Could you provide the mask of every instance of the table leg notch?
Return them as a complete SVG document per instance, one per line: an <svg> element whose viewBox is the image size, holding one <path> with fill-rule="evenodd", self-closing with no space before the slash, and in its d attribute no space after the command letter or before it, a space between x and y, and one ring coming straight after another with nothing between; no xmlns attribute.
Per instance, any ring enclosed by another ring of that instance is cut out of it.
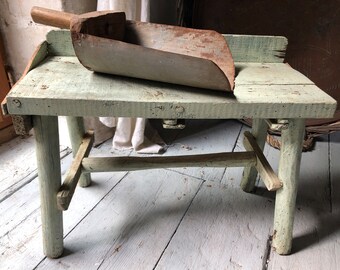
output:
<svg viewBox="0 0 340 270"><path fill-rule="evenodd" d="M72 198L79 179L82 173L82 160L89 155L91 149L94 141L94 137L93 132L89 132L85 134L81 144L70 168L66 176L64 181L59 190L57 194L57 202L59 210L67 210Z"/></svg>

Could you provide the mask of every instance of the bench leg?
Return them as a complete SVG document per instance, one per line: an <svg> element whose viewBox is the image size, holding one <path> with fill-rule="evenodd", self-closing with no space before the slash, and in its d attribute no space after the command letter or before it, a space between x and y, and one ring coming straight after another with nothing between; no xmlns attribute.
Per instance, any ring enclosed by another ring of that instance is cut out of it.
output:
<svg viewBox="0 0 340 270"><path fill-rule="evenodd" d="M297 184L299 175L303 140L304 137L305 123L304 119L290 119L287 129L282 130L281 154L280 158L278 176L283 183L283 187L276 192L276 197L274 219L274 227L273 240L272 244L277 253L282 255L290 253L292 245L292 235L295 209L297 190Z"/></svg>
<svg viewBox="0 0 340 270"><path fill-rule="evenodd" d="M264 119L253 119L252 124L252 134L256 139L256 141L259 146L261 150L263 150L265 144L267 132L267 125ZM255 167L245 167L241 183L241 188L246 192L252 192L254 189L257 176L257 171Z"/></svg>
<svg viewBox="0 0 340 270"><path fill-rule="evenodd" d="M73 155L74 158L76 154L83 139L85 132L84 124L83 119L82 117L66 117L72 147ZM91 183L91 175L89 174L82 174L79 180L78 185L82 187L86 187L90 185Z"/></svg>
<svg viewBox="0 0 340 270"><path fill-rule="evenodd" d="M35 133L38 174L40 190L41 206L42 229L43 237L43 248L45 256L52 258L56 258L62 255L63 251L63 228L62 211L58 210L57 205L57 193L61 185L60 151L59 146L58 121L57 116L33 116L33 124Z"/></svg>

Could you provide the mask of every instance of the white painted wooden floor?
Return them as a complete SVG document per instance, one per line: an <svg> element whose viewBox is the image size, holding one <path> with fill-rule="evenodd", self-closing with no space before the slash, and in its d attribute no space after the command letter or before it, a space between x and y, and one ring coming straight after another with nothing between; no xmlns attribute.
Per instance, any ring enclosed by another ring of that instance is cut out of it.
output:
<svg viewBox="0 0 340 270"><path fill-rule="evenodd" d="M279 256L269 248L273 217L274 195L263 190L261 182L255 194L248 194L241 191L239 185L242 168L194 168L147 170L139 172L100 173L92 175L93 183L89 188L78 188L69 209L64 215L65 252L62 258L53 260L45 258L42 253L41 227L36 166L33 137L25 139L18 138L0 147L0 269L177 269L340 269L340 133L322 137L316 144L314 151L303 154L294 233L293 254L289 256ZM236 121L201 121L187 121L187 128L182 131L160 130L169 145L166 155L190 154L242 150L242 132L248 128ZM62 169L64 173L71 161L71 153L63 136L61 142ZM279 151L266 146L265 152L273 167L277 168ZM111 155L110 141L91 151L93 155Z"/></svg>

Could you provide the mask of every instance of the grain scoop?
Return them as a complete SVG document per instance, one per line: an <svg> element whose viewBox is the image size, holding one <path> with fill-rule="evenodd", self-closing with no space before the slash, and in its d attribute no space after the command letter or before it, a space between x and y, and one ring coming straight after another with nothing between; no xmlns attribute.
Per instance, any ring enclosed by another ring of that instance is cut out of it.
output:
<svg viewBox="0 0 340 270"><path fill-rule="evenodd" d="M231 53L223 36L214 31L193 29L181 27L125 20L125 12L99 11L78 15L37 7L32 7L31 16L35 22L66 29L70 29L75 53L79 60L86 68L98 72L132 77L203 88L225 91L232 91L234 84L235 69Z"/></svg>

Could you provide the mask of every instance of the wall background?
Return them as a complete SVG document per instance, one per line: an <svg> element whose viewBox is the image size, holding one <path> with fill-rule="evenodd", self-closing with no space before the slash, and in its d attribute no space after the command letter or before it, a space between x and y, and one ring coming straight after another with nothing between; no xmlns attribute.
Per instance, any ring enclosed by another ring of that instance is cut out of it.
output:
<svg viewBox="0 0 340 270"><path fill-rule="evenodd" d="M220 0L211 1L205 0L195 0L193 15L193 28L213 29L221 33L237 34L278 35L284 36L288 38L288 46L285 60L293 67L308 77L319 87L338 101L338 108L334 119L314 120L306 122L309 125L317 125L337 121L339 122L335 128L340 128L340 36L340 0L315 0L311 1L305 0L287 0L283 1L261 0L252 1Z"/></svg>
<svg viewBox="0 0 340 270"><path fill-rule="evenodd" d="M13 77L14 81L18 80L21 76L25 68L27 63L38 44L44 40L46 34L52 27L35 24L30 17L30 11L33 6L40 6L58 10L76 13L81 13L96 10L97 0L74 0L72 1L62 0L0 0L0 30L5 49L6 63L5 63Z"/></svg>

